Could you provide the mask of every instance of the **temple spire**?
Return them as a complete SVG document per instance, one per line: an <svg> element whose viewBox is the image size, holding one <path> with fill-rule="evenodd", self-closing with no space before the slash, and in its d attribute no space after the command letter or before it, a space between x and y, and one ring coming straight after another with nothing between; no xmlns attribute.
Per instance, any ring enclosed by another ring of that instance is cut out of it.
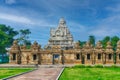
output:
<svg viewBox="0 0 120 80"><path fill-rule="evenodd" d="M59 21L59 25L64 25L66 24L66 22L62 16ZM60 27L61 26L59 26L59 27Z"/></svg>

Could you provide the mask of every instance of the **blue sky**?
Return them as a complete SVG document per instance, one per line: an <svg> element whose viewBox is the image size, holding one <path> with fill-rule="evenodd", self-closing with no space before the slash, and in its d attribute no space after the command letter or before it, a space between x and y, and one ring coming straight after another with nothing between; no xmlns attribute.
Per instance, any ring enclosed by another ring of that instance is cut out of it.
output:
<svg viewBox="0 0 120 80"><path fill-rule="evenodd" d="M43 46L48 42L50 30L51 27L57 27L59 19L62 17L64 17L70 30L73 35L75 41L79 40L83 41L87 41L89 35L94 35L96 38L96 40L100 40L104 38L106 36L119 36L120 38L120 0L0 0L0 24L5 24L15 28L15 30L23 29L27 29L28 27L31 31L32 33L30 36L30 40L33 41L31 42L36 41Z"/></svg>

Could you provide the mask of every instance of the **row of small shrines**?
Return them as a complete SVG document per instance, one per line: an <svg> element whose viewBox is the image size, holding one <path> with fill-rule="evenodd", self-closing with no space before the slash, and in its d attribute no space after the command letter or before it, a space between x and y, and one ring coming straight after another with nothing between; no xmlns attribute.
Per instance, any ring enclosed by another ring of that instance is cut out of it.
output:
<svg viewBox="0 0 120 80"><path fill-rule="evenodd" d="M48 50L41 49L40 44L39 46L37 42L35 42L32 44L30 49L27 49L25 45L21 47L18 45L17 41L14 41L9 52L9 57L11 65L12 64L116 64L114 63L119 64L120 62L120 41L118 41L117 46L117 47L116 51L114 51L112 45L111 47L111 42L108 42L106 48L107 49L103 49L101 42L97 42L96 47L93 48L91 44L89 42L85 42L87 43L83 46L83 48L80 47L78 42L75 44L73 49L67 50L61 50L60 46L53 46L52 49ZM114 54L116 53L116 57Z"/></svg>

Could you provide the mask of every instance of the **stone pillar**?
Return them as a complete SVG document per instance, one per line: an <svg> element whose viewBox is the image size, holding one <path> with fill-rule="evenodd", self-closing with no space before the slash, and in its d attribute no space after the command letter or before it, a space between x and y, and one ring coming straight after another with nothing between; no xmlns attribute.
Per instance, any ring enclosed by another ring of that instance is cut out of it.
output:
<svg viewBox="0 0 120 80"><path fill-rule="evenodd" d="M63 66L65 62L64 59L64 52L65 51L61 50L62 62Z"/></svg>

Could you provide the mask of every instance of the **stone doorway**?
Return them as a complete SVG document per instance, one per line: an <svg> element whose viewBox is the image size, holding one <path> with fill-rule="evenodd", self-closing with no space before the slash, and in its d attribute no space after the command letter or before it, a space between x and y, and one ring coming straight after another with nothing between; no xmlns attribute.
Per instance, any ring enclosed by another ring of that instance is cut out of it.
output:
<svg viewBox="0 0 120 80"><path fill-rule="evenodd" d="M60 62L60 55L58 54L53 54L53 64L59 64Z"/></svg>
<svg viewBox="0 0 120 80"><path fill-rule="evenodd" d="M85 58L86 57L82 56L82 64L85 64Z"/></svg>

